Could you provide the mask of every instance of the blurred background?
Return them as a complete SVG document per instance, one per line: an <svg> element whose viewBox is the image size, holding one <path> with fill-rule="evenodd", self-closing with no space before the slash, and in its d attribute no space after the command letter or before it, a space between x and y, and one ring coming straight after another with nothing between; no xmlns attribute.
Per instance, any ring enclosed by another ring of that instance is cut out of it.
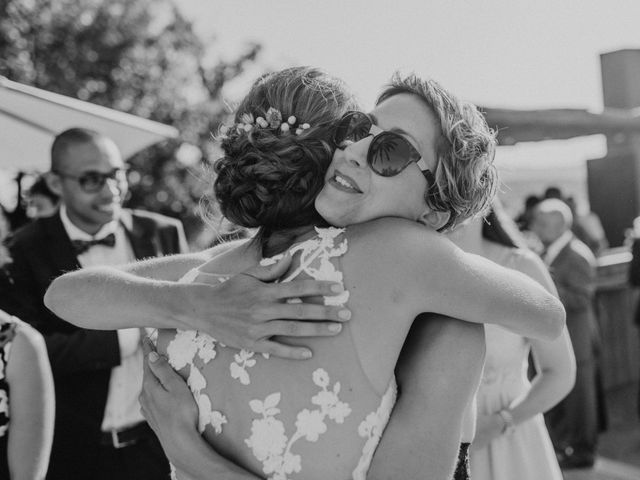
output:
<svg viewBox="0 0 640 480"><path fill-rule="evenodd" d="M612 246L622 245L625 230L637 214L635 161L621 158L635 155L627 134L640 131L631 109L640 103L640 28L640 5L634 0L618 1L610 5L594 0L520 2L516 1L396 1L391 9L386 1L371 0L309 2L286 0L276 2L180 0L1 0L0 5L0 74L10 80L173 126L176 133L160 135L165 140L130 156L132 193L128 203L182 218L193 246L207 245L197 213L197 200L205 187L202 171L217 155L210 135L254 79L263 72L295 64L317 65L345 79L358 93L366 109L372 106L378 91L396 69L434 77L458 95L483 107L491 125L501 131L497 160L504 182L500 196L509 214L518 216L528 195L542 195L548 186L556 186L575 200L578 211L599 213ZM7 140L0 143L0 203L10 212L18 202L16 177L22 171L23 189L28 187L31 175L47 162L38 155L6 150ZM627 209L612 222L598 196L590 168L607 187L633 195L619 201ZM620 179L604 178L597 160L615 154ZM613 108L625 110L618 115L604 115ZM45 114L36 109L32 122ZM612 153L612 143L622 147Z"/></svg>

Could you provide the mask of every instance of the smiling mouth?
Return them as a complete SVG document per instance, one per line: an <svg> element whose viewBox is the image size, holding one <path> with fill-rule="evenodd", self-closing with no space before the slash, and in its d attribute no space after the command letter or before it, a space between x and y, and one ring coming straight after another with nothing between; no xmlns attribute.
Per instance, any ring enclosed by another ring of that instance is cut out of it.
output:
<svg viewBox="0 0 640 480"><path fill-rule="evenodd" d="M336 170L333 175L329 180L330 184L339 190L351 193L363 193L353 179L343 174Z"/></svg>

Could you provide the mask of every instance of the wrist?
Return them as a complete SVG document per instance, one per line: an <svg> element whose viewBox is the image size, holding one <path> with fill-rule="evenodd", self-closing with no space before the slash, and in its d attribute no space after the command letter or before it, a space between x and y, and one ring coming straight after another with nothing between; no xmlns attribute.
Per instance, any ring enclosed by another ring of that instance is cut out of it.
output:
<svg viewBox="0 0 640 480"><path fill-rule="evenodd" d="M515 428L514 418L511 412L507 407L497 412L497 416L501 419L502 425L501 434L511 434Z"/></svg>

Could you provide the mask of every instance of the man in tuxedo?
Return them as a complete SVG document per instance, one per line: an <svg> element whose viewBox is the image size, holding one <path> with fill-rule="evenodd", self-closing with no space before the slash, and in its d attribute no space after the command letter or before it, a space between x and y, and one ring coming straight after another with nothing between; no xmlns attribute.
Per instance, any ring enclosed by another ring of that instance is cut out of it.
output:
<svg viewBox="0 0 640 480"><path fill-rule="evenodd" d="M562 468L578 468L591 467L595 459L598 432L597 375L597 348L599 340L598 328L594 308L594 299L596 275L596 262L591 250L571 232L573 218L569 206L560 199L547 199L536 205L531 227L545 247L541 257L548 267L566 311L566 323L575 353L577 366L575 386L565 399L547 413L546 418L550 433Z"/></svg>
<svg viewBox="0 0 640 480"><path fill-rule="evenodd" d="M59 211L51 217L39 219L17 231L8 244L12 258L11 273L13 280L12 292L16 305L14 313L34 326L45 336L54 376L56 395L56 424L48 480L167 479L169 474L169 466L158 441L141 414L138 399L141 388L142 371L141 330L100 331L78 328L52 314L43 304L43 296L52 280L63 273L82 267L125 263L139 259L187 251L186 239L180 222L160 215L123 209L122 204L128 188L123 161L115 143L97 132L80 127L61 132L55 139L51 151L51 170L46 175L47 185L61 200Z"/></svg>

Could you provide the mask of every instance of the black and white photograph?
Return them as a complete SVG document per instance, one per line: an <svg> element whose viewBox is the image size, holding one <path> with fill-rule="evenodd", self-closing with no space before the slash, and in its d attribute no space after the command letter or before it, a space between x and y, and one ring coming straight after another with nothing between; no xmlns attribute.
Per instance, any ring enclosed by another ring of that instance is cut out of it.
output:
<svg viewBox="0 0 640 480"><path fill-rule="evenodd" d="M640 3L636 0L514 0L0 0L0 480L640 480Z"/></svg>

